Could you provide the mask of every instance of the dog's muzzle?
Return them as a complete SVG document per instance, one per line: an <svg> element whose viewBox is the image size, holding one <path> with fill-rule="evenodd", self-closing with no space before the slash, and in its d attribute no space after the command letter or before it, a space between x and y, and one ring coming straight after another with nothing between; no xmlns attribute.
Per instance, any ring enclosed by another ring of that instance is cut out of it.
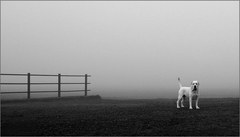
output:
<svg viewBox="0 0 240 137"><path fill-rule="evenodd" d="M195 86L194 85L193 90L197 90L197 87Z"/></svg>

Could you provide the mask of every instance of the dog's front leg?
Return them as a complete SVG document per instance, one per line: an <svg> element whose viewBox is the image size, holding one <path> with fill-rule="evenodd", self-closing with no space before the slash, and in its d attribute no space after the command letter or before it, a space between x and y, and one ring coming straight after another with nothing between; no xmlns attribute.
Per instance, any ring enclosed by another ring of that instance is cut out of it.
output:
<svg viewBox="0 0 240 137"><path fill-rule="evenodd" d="M198 97L197 95L196 100L196 109L200 109L198 106L199 95Z"/></svg>
<svg viewBox="0 0 240 137"><path fill-rule="evenodd" d="M189 98L189 109L192 109L192 95L190 95Z"/></svg>

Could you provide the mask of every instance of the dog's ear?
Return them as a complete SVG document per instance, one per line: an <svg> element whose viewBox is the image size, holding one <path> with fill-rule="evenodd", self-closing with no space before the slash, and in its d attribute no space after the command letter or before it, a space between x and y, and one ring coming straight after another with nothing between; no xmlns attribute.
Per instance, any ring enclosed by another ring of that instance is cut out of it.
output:
<svg viewBox="0 0 240 137"><path fill-rule="evenodd" d="M193 86L191 86L191 91L193 91Z"/></svg>
<svg viewBox="0 0 240 137"><path fill-rule="evenodd" d="M198 84L199 85L200 85L199 81Z"/></svg>
<svg viewBox="0 0 240 137"><path fill-rule="evenodd" d="M193 90L193 82L191 82L191 90Z"/></svg>

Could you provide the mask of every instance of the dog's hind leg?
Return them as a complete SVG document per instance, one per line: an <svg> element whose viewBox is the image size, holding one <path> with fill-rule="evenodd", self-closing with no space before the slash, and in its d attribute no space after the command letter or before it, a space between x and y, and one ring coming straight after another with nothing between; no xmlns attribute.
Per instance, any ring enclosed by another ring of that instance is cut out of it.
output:
<svg viewBox="0 0 240 137"><path fill-rule="evenodd" d="M176 103L177 103L177 108L180 108L179 103L179 102L181 99L180 95L179 97L178 95L178 99Z"/></svg>
<svg viewBox="0 0 240 137"><path fill-rule="evenodd" d="M183 103L185 99L186 96L184 94L181 101L181 107L184 107Z"/></svg>

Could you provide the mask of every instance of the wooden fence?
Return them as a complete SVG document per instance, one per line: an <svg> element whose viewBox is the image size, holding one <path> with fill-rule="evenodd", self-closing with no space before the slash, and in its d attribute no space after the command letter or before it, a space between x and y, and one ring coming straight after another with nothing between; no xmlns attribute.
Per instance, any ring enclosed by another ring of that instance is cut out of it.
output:
<svg viewBox="0 0 240 137"><path fill-rule="evenodd" d="M1 83L1 85L27 85L27 91L19 92L2 92L1 90L1 94L8 94L23 93L27 93L27 98L30 99L30 95L33 93L45 93L54 92L58 92L58 97L61 97L61 92L79 92L83 91L85 92L85 96L87 96L87 91L91 91L87 89L88 84L92 84L90 83L88 83L88 77L91 77L91 75L86 75L88 74L82 75L62 75L60 74L56 75L38 74L32 74L28 73L26 74L2 74L0 75L13 76L27 76L27 83ZM31 83L31 77L34 76L41 76L54 77L58 77L58 83ZM31 92L31 85L49 85L52 84L52 85L57 84L58 86L58 91L37 91ZM63 84L83 84L85 85L85 89L83 90L75 90L61 91L61 85ZM85 78L85 82L83 83L61 83L61 77L83 77Z"/></svg>

